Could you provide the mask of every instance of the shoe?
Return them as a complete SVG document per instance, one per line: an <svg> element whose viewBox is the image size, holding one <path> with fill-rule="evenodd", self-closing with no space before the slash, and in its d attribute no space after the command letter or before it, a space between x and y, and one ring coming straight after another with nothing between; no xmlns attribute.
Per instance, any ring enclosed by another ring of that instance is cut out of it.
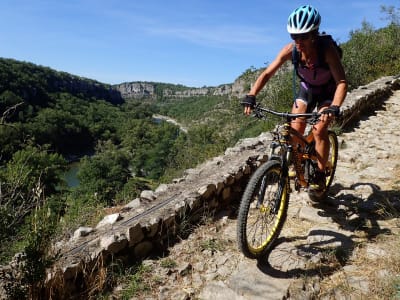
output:
<svg viewBox="0 0 400 300"><path fill-rule="evenodd" d="M324 192L326 188L326 176L324 172L318 170L316 171L315 172L314 177L311 183L310 184L310 190L314 192Z"/></svg>
<svg viewBox="0 0 400 300"><path fill-rule="evenodd" d="M294 167L295 166L291 165L288 171L288 175L290 178L294 178L296 176L296 172Z"/></svg>

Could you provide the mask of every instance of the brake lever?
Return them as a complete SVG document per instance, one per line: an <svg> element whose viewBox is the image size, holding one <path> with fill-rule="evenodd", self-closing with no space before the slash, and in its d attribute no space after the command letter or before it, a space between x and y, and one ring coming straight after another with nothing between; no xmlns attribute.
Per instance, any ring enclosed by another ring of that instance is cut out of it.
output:
<svg viewBox="0 0 400 300"><path fill-rule="evenodd" d="M312 125L313 125L317 124L320 120L320 116L321 114L317 112L313 112L313 114L311 118L310 118L308 123Z"/></svg>
<svg viewBox="0 0 400 300"><path fill-rule="evenodd" d="M252 116L257 118L260 119L266 119L265 113L264 115L262 112L262 111L256 109L253 111L253 115Z"/></svg>
<svg viewBox="0 0 400 300"><path fill-rule="evenodd" d="M260 104L259 103L254 106L252 116L257 118L260 119L266 118L265 114L263 114L263 112L258 108L260 108Z"/></svg>

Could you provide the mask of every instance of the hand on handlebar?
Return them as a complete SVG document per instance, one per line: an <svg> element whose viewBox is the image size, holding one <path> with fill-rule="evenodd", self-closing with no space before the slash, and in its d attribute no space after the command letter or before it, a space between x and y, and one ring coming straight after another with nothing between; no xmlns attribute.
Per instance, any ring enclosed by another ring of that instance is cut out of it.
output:
<svg viewBox="0 0 400 300"><path fill-rule="evenodd" d="M332 105L322 111L321 112L321 116L320 118L322 122L324 122L334 118L334 117L338 117L340 114L340 107L335 105Z"/></svg>
<svg viewBox="0 0 400 300"><path fill-rule="evenodd" d="M253 95L246 95L246 96L241 102L241 103L244 107L244 114L249 115L251 114L253 108L255 107L256 103L256 97Z"/></svg>

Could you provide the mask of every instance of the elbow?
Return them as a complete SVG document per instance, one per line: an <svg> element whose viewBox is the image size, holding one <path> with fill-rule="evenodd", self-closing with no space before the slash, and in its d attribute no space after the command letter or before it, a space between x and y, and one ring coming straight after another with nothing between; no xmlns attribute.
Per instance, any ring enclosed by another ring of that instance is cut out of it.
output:
<svg viewBox="0 0 400 300"><path fill-rule="evenodd" d="M341 80L337 82L337 89L339 88L345 93L347 93L348 85L347 81L344 79L345 80Z"/></svg>

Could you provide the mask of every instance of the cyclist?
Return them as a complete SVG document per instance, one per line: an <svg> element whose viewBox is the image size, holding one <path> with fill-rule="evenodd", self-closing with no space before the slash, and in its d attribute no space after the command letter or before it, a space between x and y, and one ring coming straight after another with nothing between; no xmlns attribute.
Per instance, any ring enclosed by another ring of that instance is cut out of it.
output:
<svg viewBox="0 0 400 300"><path fill-rule="evenodd" d="M278 69L287 61L292 59L292 53L294 46L299 54L299 65L297 71L300 78L300 87L292 108L292 113L312 112L316 107L322 114L320 122L313 126L313 131L315 138L315 144L318 160L318 168L314 182L310 187L316 191L323 191L325 187L325 175L323 171L328 160L329 152L328 125L333 119L339 115L341 105L346 97L347 87L345 72L338 53L332 41L327 42L319 36L319 29L321 17L318 11L310 5L304 5L294 10L288 18L287 29L293 42L284 46L273 61L258 77L248 94L242 101L245 115L249 115L256 102L256 96ZM294 119L291 126L303 134L306 126L305 122L298 122Z"/></svg>

